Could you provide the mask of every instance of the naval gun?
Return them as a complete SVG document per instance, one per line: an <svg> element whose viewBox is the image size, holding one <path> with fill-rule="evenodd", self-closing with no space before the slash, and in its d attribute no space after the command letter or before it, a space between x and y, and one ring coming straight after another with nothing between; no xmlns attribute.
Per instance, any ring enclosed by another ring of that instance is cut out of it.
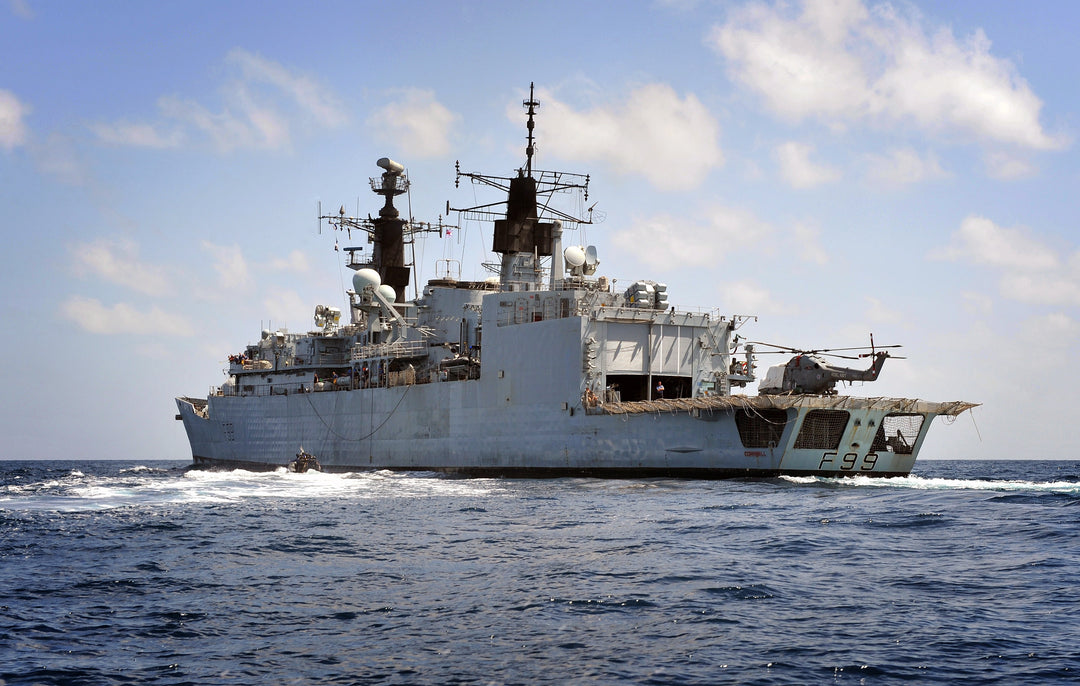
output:
<svg viewBox="0 0 1080 686"><path fill-rule="evenodd" d="M825 349L821 350L801 350L760 342L756 344L778 348L775 353L796 353L788 362L769 367L758 389L759 395L796 395L800 394L821 395L836 395L836 382L873 381L877 380L886 359L893 357L887 350L881 350L874 346L871 335L870 352L857 355L838 355L836 351L866 350L867 347ZM826 360L825 355L847 359L873 358L869 369L858 369L840 366ZM894 348L901 346L893 345L879 347Z"/></svg>

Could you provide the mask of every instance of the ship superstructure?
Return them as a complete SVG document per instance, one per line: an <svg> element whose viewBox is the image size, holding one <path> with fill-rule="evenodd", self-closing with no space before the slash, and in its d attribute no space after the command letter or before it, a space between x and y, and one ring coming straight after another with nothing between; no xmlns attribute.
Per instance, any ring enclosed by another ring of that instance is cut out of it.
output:
<svg viewBox="0 0 1080 686"><path fill-rule="evenodd" d="M756 380L755 348L734 333L753 317L681 310L669 304L666 285L646 278L622 285L598 273L599 258L595 246L564 244L564 228L590 223L592 215L576 216L553 207L556 193L578 193L587 201L589 176L533 169L535 115L539 104L531 91L525 104L528 130L525 165L506 178L457 170L457 178L497 189L504 199L486 205L455 209L462 217L494 221L492 277L481 281L462 280L448 268L428 282L412 301L405 298L412 272L405 250L421 235L450 229L441 222L426 224L402 218L393 201L410 187L404 166L388 158L377 160L383 174L370 180L372 191L385 199L376 219L347 217L344 210L320 218L337 230L367 235L371 249L345 248L353 275L347 315L331 305L316 305L313 330L304 333L264 330L259 341L229 359L228 380L205 397L176 399L197 465L271 470L291 463L300 445L316 457L323 471L375 469L427 470L470 476L676 476L709 478L795 474L895 476L909 473L934 416L956 416L973 404L804 393L780 384L757 396L734 394Z"/></svg>

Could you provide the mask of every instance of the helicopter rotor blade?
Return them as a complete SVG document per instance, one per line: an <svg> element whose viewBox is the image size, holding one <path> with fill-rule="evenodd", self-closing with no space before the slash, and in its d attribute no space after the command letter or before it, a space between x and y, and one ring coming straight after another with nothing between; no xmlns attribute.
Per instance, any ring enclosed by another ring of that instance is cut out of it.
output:
<svg viewBox="0 0 1080 686"><path fill-rule="evenodd" d="M831 354L838 352L865 350L874 350L886 348L898 348L903 346L900 345L873 346L869 345L849 347L844 347L820 349L803 349L780 345L759 341L748 341L747 343L755 345L763 345L779 349L775 351L755 351L759 354L784 353L807 354ZM839 358L844 356L837 355Z"/></svg>
<svg viewBox="0 0 1080 686"><path fill-rule="evenodd" d="M780 352L806 352L795 348L759 341L747 341L748 344L759 345L763 345L779 349ZM777 351L762 351L764 353L775 352Z"/></svg>
<svg viewBox="0 0 1080 686"><path fill-rule="evenodd" d="M857 356L851 355L844 355L835 353L812 350L802 350L792 349L789 350L755 351L755 355L768 355L772 354L781 355L811 355L838 358L856 360L868 355L861 355Z"/></svg>
<svg viewBox="0 0 1080 686"><path fill-rule="evenodd" d="M825 349L816 352L841 351L848 351L874 349L895 348L904 347L898 344L899 345L876 345L872 346L868 345L864 346Z"/></svg>

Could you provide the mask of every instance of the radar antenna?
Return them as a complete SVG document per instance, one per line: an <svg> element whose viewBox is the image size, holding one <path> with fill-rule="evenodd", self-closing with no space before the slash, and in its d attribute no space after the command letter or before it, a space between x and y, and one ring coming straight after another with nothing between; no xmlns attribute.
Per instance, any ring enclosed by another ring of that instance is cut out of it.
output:
<svg viewBox="0 0 1080 686"><path fill-rule="evenodd" d="M528 117L527 121L526 176L532 177L532 160L535 150L534 127L534 115L540 104L534 97L534 82L530 82L530 86L529 99L522 102L526 109Z"/></svg>
<svg viewBox="0 0 1080 686"><path fill-rule="evenodd" d="M546 220L559 219L568 229L583 224L593 224L593 203L585 217L578 217L551 207L554 194L580 192L587 203L588 197L589 175L533 169L533 158L537 149L534 132L535 126L535 116L541 104L535 98L534 83L530 83L529 97L523 103L527 116L526 165L518 170L517 175L508 177L461 171L459 161L455 163L455 187L460 187L460 182L463 177L475 184L491 186L507 194L506 199L491 203L464 208L453 208L447 201L446 212L461 212L466 219L485 221L512 219L511 215L522 215L518 219L526 218L535 211L533 218ZM511 197L523 206L510 207ZM520 179L532 179L526 183Z"/></svg>
<svg viewBox="0 0 1080 686"><path fill-rule="evenodd" d="M381 176L370 178L371 191L386 198L377 218L366 218L347 216L343 205L337 213L323 215L319 204L319 224L321 233L322 220L326 220L333 229L346 232L350 238L353 230L363 231L373 245L371 257L366 260L356 255L364 249L360 247L348 247L344 249L350 256L347 266L355 270L371 267L378 272L382 283L393 287L398 302L405 302L405 289L409 281L412 265L405 260L405 246L413 241L416 234L429 232L442 234L447 228L458 228L443 224L441 216L437 224L418 222L402 219L392 199L409 191L409 182L404 165L385 157L379 159L376 164L385 171Z"/></svg>
<svg viewBox="0 0 1080 686"><path fill-rule="evenodd" d="M540 283L543 269L540 259L552 257L550 272L552 287L562 278L561 245L563 227L576 228L579 224L592 224L592 214L576 216L552 207L554 193L580 193L587 204L589 176L533 169L533 158L536 152L535 117L540 104L535 97L535 86L531 82L528 97L523 103L527 116L527 140L525 165L511 178L461 171L459 162L455 164L455 187L459 187L461 178L465 177L474 183L491 186L505 193L502 200L466 208L452 208L447 201L447 212L456 211L467 220L491 221L494 225L491 251L502 255L499 267L500 283L507 288L519 288L519 284Z"/></svg>

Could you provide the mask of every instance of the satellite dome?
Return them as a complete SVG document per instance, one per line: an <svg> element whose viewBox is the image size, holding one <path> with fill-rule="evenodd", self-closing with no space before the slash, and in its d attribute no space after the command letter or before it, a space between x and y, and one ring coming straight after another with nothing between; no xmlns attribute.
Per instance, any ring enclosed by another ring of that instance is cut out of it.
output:
<svg viewBox="0 0 1080 686"><path fill-rule="evenodd" d="M396 301L396 292L394 288L386 283L382 285L378 286L377 290L388 302L393 303Z"/></svg>
<svg viewBox="0 0 1080 686"><path fill-rule="evenodd" d="M578 267L586 263L586 253L580 246L569 246L564 251L564 256L566 263L572 267Z"/></svg>
<svg viewBox="0 0 1080 686"><path fill-rule="evenodd" d="M357 271L354 275L352 280L354 289L358 294L363 292L366 287L371 286L377 288L381 283L381 279L377 271L369 268L365 268Z"/></svg>

